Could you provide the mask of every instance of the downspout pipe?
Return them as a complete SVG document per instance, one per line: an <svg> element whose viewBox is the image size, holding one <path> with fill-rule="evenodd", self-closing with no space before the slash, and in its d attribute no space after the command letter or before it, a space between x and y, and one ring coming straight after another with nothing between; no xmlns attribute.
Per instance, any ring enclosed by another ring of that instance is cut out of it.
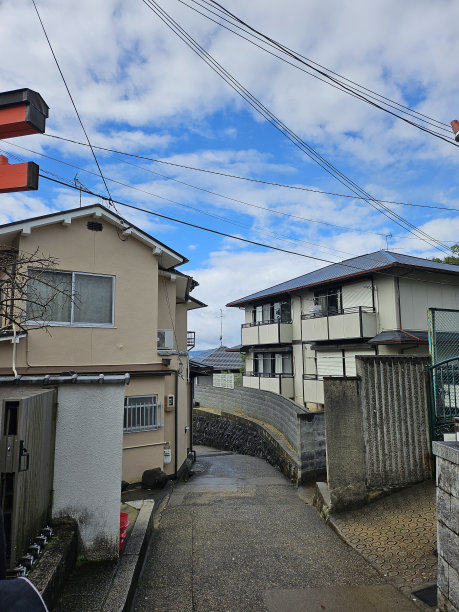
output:
<svg viewBox="0 0 459 612"><path fill-rule="evenodd" d="M175 451L174 454L174 459L175 467L174 478L177 479L178 475L178 420L179 416L178 411L179 413L178 396L178 372L179 371L175 370L175 415L174 424L175 422L174 441L175 441L174 446Z"/></svg>

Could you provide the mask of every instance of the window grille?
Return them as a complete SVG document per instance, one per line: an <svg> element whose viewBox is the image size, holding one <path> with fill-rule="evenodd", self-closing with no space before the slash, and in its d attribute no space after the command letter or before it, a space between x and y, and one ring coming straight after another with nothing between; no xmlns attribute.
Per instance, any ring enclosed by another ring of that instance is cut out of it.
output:
<svg viewBox="0 0 459 612"><path fill-rule="evenodd" d="M153 395L149 396L134 396L125 398L123 431L126 433L155 430L162 426L162 406L158 401L158 395Z"/></svg>

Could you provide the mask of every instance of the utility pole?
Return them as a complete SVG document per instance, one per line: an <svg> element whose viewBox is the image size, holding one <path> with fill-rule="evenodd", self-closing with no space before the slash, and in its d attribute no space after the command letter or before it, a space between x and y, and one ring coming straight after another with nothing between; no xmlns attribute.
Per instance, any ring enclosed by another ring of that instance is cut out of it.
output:
<svg viewBox="0 0 459 612"><path fill-rule="evenodd" d="M224 346L223 345L222 340L223 342L223 319L224 317L223 310L224 309L220 308L220 314L218 318L220 318L220 347Z"/></svg>

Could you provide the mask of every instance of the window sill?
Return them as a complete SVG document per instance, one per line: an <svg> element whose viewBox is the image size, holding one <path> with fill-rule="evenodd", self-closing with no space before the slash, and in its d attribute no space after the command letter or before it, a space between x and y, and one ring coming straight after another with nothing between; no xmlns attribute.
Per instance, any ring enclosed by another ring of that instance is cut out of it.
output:
<svg viewBox="0 0 459 612"><path fill-rule="evenodd" d="M31 327L35 326L40 327L57 327L80 328L90 328L113 329L117 329L117 326L110 324L104 324L78 323L56 322L27 321L26 325Z"/></svg>

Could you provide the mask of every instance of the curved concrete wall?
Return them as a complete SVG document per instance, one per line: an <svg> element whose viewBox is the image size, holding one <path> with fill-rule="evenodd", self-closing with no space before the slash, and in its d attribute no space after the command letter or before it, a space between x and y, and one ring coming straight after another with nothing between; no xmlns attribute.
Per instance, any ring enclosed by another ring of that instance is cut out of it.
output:
<svg viewBox="0 0 459 612"><path fill-rule="evenodd" d="M240 416L228 413L217 414L203 410L195 409L193 416L193 440L195 444L201 444L224 450L230 450L239 453L263 458L293 481L299 483L300 477L298 459L294 454L290 452L266 429L259 424Z"/></svg>
<svg viewBox="0 0 459 612"><path fill-rule="evenodd" d="M252 418L272 426L282 434L293 449L293 452L285 446L287 453L291 453L298 466L298 481L305 481L316 476L325 470L326 464L325 433L324 413L311 412L299 406L293 402L274 393L242 387L231 389L207 387L197 387L195 394L195 399L204 408L216 409L225 413L221 418L232 416L242 419L241 424L246 424L248 428L253 428ZM203 443L220 448L230 448L236 452L243 452L237 439L233 439L234 447L221 447L220 428L218 424L218 434L211 443L211 432L206 442L199 440L195 431L194 440L196 444ZM271 437L277 441L274 433L260 424L265 436ZM211 422L217 427L218 416Z"/></svg>
<svg viewBox="0 0 459 612"><path fill-rule="evenodd" d="M227 389L204 386L197 386L195 392L195 400L202 406L234 413L239 411L246 415L263 421L270 424L283 433L289 442L295 449L299 449L298 415L313 414L293 402L275 393L242 387Z"/></svg>

